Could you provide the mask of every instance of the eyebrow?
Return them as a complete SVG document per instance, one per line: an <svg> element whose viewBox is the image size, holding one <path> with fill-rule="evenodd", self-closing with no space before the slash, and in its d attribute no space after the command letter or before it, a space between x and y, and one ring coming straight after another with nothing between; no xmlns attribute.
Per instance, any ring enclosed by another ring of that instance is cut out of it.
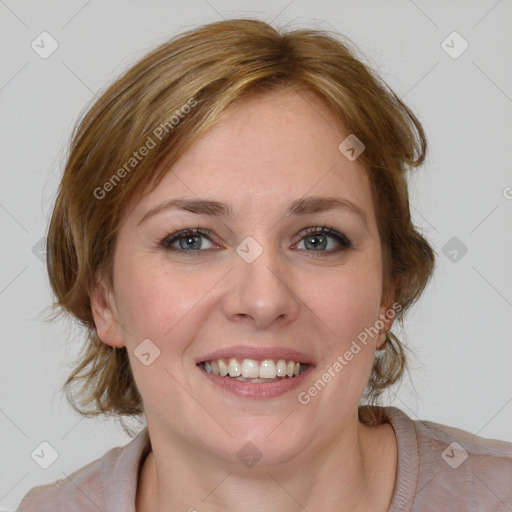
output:
<svg viewBox="0 0 512 512"><path fill-rule="evenodd" d="M293 200L289 205L286 212L285 217L296 215L303 215L324 212L336 209L340 209L352 212L361 218L368 230L368 221L367 216L363 209L352 202L346 199L334 197L316 196L309 196ZM164 202L149 210L138 223L138 226L149 218L165 211L172 210L185 210L200 215L227 217L233 218L233 209L230 205L218 201L198 198L190 199L182 199L178 198Z"/></svg>

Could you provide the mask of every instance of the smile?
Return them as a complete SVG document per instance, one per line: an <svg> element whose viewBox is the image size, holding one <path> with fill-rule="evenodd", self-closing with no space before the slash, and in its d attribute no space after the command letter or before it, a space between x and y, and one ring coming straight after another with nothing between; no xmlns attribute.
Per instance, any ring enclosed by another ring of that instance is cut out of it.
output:
<svg viewBox="0 0 512 512"><path fill-rule="evenodd" d="M278 397L287 393L304 383L304 381L315 366L311 364L301 363L293 360L279 359L275 360L271 359L248 359L225 358L198 362L197 367L208 381L217 388L243 398L266 399Z"/></svg>
<svg viewBox="0 0 512 512"><path fill-rule="evenodd" d="M296 377L304 372L307 368L308 364L294 361L281 359L277 360L269 359L265 359L261 361L246 358L241 361L235 358L217 359L200 363L201 367L207 372L224 377L233 378L239 381L246 382L260 383L267 382L267 383L274 382L280 379Z"/></svg>

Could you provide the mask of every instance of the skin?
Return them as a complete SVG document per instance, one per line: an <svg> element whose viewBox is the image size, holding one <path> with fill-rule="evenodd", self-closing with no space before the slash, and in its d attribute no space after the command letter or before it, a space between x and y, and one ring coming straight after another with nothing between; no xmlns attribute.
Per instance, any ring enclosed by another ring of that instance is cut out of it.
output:
<svg viewBox="0 0 512 512"><path fill-rule="evenodd" d="M384 333L369 339L354 358L306 406L298 402L297 393L311 387L362 332L393 306L382 294L381 248L367 173L359 160L349 161L337 148L348 133L341 133L327 108L305 92L280 91L247 101L235 107L176 163L160 184L129 211L119 231L114 258L114 283L112 291L101 284L90 294L99 339L112 346L127 346L134 375L144 403L152 450L142 465L137 494L137 511L189 510L212 511L258 511L335 510L339 511L388 510L394 486L397 460L396 438L390 424L370 428L358 422L357 407L370 373L376 350L384 341ZM212 384L195 366L196 359L208 351L243 344L294 348L314 358L315 366L302 387L278 397L260 400L238 397ZM174 210L159 213L138 224L149 209L177 197L214 199L233 206L233 219ZM353 202L365 212L367 223L349 210L335 210L285 218L288 202L310 195L339 197ZM161 239L184 228L210 229L212 238L200 237L202 245L194 254L174 252L159 245ZM354 248L329 254L339 243L327 235L327 248L311 249L311 236L297 235L305 228L325 225L349 237ZM246 263L235 250L248 235L256 239L264 251L253 263ZM159 358L146 367L133 354L143 339L149 339L161 350ZM252 468L246 468L235 455L249 441L263 454Z"/></svg>

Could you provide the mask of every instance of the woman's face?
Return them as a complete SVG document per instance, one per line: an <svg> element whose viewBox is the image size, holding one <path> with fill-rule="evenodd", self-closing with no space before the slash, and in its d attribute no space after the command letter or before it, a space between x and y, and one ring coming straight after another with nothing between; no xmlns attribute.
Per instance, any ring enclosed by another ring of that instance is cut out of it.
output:
<svg viewBox="0 0 512 512"><path fill-rule="evenodd" d="M358 160L349 161L337 147L350 133L340 133L330 112L309 94L280 91L235 107L171 169L160 184L131 210L120 229L115 252L113 289L104 303L100 290L92 298L98 335L107 344L127 347L136 382L142 396L150 432L203 455L236 463L246 451L262 454L261 463L273 464L314 453L357 425L357 406L369 376L376 348L385 338L365 330L378 325L391 304L382 303L381 249L367 173ZM207 372L205 368L222 371L222 365L221 358L233 375L245 369L245 375L276 376L275 382L253 382ZM216 202L205 211L205 202L186 209L168 204L175 200ZM289 361L308 364L306 372L294 377L288 377ZM336 198L341 206L334 208L312 199ZM171 237L180 230L197 229L204 233ZM325 225L331 233L314 234Z"/></svg>

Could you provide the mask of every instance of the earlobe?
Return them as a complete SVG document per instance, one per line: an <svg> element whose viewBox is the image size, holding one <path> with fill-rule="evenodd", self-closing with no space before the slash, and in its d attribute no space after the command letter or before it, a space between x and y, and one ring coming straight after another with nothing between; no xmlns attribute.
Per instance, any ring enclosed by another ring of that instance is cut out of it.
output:
<svg viewBox="0 0 512 512"><path fill-rule="evenodd" d="M112 296L106 288L103 283L99 283L89 294L92 312L98 338L104 343L113 347L121 347L125 346L117 316L117 311L115 306L115 302Z"/></svg>

